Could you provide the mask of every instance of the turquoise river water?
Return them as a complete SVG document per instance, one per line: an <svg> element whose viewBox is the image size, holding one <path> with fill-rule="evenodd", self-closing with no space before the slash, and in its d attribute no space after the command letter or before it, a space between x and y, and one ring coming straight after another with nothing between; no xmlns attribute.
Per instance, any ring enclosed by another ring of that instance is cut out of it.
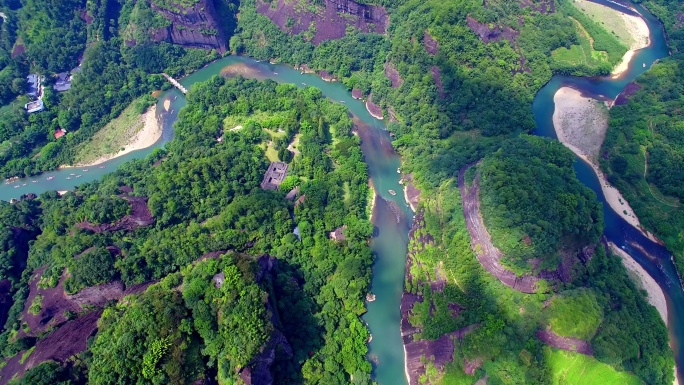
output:
<svg viewBox="0 0 684 385"><path fill-rule="evenodd" d="M229 56L214 62L179 81L185 88L216 75L227 65L241 64L250 70L249 77L318 88L331 100L345 104L354 116L362 142L362 149L377 196L372 218L377 231L371 243L375 257L371 290L377 299L367 305L368 311L363 317L372 335L368 354L374 365L373 377L379 385L406 385L403 349L400 331L400 302L403 289L408 235L413 213L404 200L397 170L401 164L400 158L392 149L391 140L383 122L372 117L361 101L353 99L348 91L341 83L323 81L318 75L304 74L290 67L261 62L245 57ZM663 247L652 242L628 224L606 204L596 177L590 167L578 160L575 167L579 179L596 192L604 207L607 238L630 253L662 286L668 300L671 333L678 366L682 367L679 341L684 337L684 324L678 321L684 317L684 294L669 253ZM554 93L562 86L569 85L595 97L612 99L631 81L646 70L656 60L669 55L661 24L645 10L639 9L652 31L652 44L635 55L628 71L618 79L602 78L583 78L556 76L537 94L532 107L537 124L536 135L555 137L552 122ZM96 180L128 160L144 157L173 138L173 125L181 108L186 104L184 95L175 88L160 95L156 116L164 127L162 137L150 148L134 152L94 167L60 170L8 184L0 185L0 199L7 200L29 193L39 194L51 190L69 190L82 183ZM653 259L631 246L633 242L642 246ZM169 111L164 111L163 100L170 100ZM396 195L389 194L389 190L397 191Z"/></svg>

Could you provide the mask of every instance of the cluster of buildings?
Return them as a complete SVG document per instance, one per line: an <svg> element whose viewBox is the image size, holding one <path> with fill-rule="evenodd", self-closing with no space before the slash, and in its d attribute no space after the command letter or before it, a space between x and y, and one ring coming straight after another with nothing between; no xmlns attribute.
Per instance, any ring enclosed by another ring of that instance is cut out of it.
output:
<svg viewBox="0 0 684 385"><path fill-rule="evenodd" d="M37 74L31 74L27 76L27 95L33 99L33 100L25 104L25 108L28 113L31 113L43 111L45 108L42 98L43 94L43 84L42 86L43 77ZM56 79L52 89L58 92L68 91L71 87L72 76L68 72L63 72L56 75Z"/></svg>

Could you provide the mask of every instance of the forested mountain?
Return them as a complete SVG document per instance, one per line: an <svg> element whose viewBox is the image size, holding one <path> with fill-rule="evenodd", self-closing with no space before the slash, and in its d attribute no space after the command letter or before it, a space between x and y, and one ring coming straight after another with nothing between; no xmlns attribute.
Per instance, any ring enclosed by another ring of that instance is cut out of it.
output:
<svg viewBox="0 0 684 385"><path fill-rule="evenodd" d="M684 201L684 116L682 112L684 87L681 80L684 74L684 6L678 1L652 1L644 2L664 21L670 45L674 51L672 56L658 63L649 71L628 87L625 95L619 98L619 104L610 110L610 126L602 150L605 155L602 166L609 174L612 180L629 201L645 228L653 232L674 252L679 270L684 270Z"/></svg>
<svg viewBox="0 0 684 385"><path fill-rule="evenodd" d="M367 332L359 318L370 279L371 252L366 243L373 230L367 218L367 176L356 137L351 135L352 123L344 108L322 99L320 90L297 90L294 86L217 78L194 88L176 126L176 139L166 150L149 159L130 163L101 182L84 186L61 197L51 193L13 205L4 204L3 223L25 223L23 232L41 232L28 248L28 262L17 255L27 245L15 245L22 237L11 237L6 242L7 260L17 259L14 270L29 264L23 276L11 269L8 262L6 276L16 292L2 340L2 354L10 360L2 370L2 380L22 372L33 349L44 352L49 336L64 336L74 325L89 331L88 321L95 315L95 321L107 303L98 323L99 331L77 365L64 375L76 383L87 369L89 383L186 383L217 376L222 384L274 374L276 383L343 383L353 375L358 384L368 384L370 363L365 360ZM297 206L284 198L287 191L260 190L259 183L269 164L258 144L271 139L267 122L246 124L239 132L215 123L234 118L248 119L251 114L291 117L285 122L269 121L284 130L284 139L299 135L301 153L293 158L289 172L292 186L299 187ZM329 232L344 226L344 240L329 240ZM59 360L63 352L41 353L42 359ZM103 224L132 223L119 229L98 227ZM86 332L67 346L85 344ZM300 236L293 234L295 217ZM66 291L65 300L58 293Z"/></svg>
<svg viewBox="0 0 684 385"><path fill-rule="evenodd" d="M598 242L603 228L601 211L594 195L578 182L572 170L572 154L558 143L525 135L535 127L529 107L536 92L553 74L606 75L628 48L566 0L456 0L308 1L146 0L46 1L0 0L3 17L0 34L0 172L7 177L35 174L73 161L76 149L138 97L169 86L160 73L181 76L230 51L315 71L324 71L376 105L387 120L406 172L423 192L411 235L405 297L414 301L405 313L413 344L451 340L450 360L438 368L429 354L416 357L422 369L409 374L424 384L471 384L483 379L491 384L563 384L566 375L592 368L605 383L671 384L673 361L664 323L628 276L620 261ZM368 174L347 108L324 99L320 90L251 80L215 78L194 85L176 124L174 141L145 159L130 162L100 180L62 195L52 192L0 205L2 314L0 383L71 383L372 384L367 329L362 320L372 264ZM652 179L666 193L676 188L677 175L661 173L664 163L676 161L676 140L670 132L654 134ZM492 273L464 218L469 208L491 232L490 246L504 252L502 276ZM24 77L31 72L45 76L44 111L27 115ZM621 143L610 130L606 146L617 146L607 164L630 170L635 142ZM277 191L259 188L270 159L287 163L287 176ZM73 89L58 93L51 88L54 73L73 71ZM627 105L654 103L666 102L667 95L643 94ZM593 60L567 61L568 55L586 48ZM674 97L663 111L665 121L677 112ZM667 20L676 47L678 16ZM646 111L620 118L618 106L612 118L641 120ZM660 67L673 80L677 70L668 61ZM654 8L674 7L675 2L653 0ZM59 140L52 135L60 127L69 133ZM564 352L556 341L569 342ZM297 139L297 152L288 148ZM524 291L516 284L531 283Z"/></svg>

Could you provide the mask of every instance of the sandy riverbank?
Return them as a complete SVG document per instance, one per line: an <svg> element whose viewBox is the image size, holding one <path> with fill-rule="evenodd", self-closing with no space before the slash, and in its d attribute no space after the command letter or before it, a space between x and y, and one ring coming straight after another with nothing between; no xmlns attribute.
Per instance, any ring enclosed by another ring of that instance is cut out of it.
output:
<svg viewBox="0 0 684 385"><path fill-rule="evenodd" d="M592 167L599 180L603 194L610 207L631 225L642 232L646 236L656 242L660 242L653 235L642 228L638 218L631 207L618 190L609 183L605 175L597 165L598 154L605 135L608 122L607 115L603 112L605 108L601 103L589 98L582 96L580 92L568 87L561 87L554 96L555 109L553 116L553 124L559 141Z"/></svg>
<svg viewBox="0 0 684 385"><path fill-rule="evenodd" d="M624 265L630 272L634 273L633 277L638 278L637 287L642 288L648 292L648 302L657 309L666 325L668 325L668 310L665 296L663 291L654 279L645 271L643 267L636 262L630 255L612 242L608 242L609 245L612 251L621 258Z"/></svg>
<svg viewBox="0 0 684 385"><path fill-rule="evenodd" d="M118 153L103 155L90 162L66 167L90 167L127 154L134 151L148 148L158 141L162 134L163 129L156 117L156 105L152 105L146 112L142 114L141 119L143 123L142 127Z"/></svg>
<svg viewBox="0 0 684 385"><path fill-rule="evenodd" d="M574 0L574 5L579 9L589 16L595 21L600 23L608 32L613 34L621 43L628 47L628 50L623 57L621 61L613 70L611 74L614 78L619 76L629 68L629 63L637 50L647 47L650 43L650 32L645 20L641 17L627 14L603 5L586 0Z"/></svg>
<svg viewBox="0 0 684 385"><path fill-rule="evenodd" d="M632 38L632 41L629 47L629 51L624 55L621 62L615 67L611 73L613 78L619 77L624 72L628 69L630 62L636 51L646 47L650 45L650 31L645 21L640 17L629 15L619 12L619 14Z"/></svg>

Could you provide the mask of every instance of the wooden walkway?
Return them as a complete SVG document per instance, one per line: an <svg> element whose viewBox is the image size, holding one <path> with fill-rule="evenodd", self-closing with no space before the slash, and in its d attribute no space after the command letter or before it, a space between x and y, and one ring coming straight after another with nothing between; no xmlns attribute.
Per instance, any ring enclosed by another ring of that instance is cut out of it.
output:
<svg viewBox="0 0 684 385"><path fill-rule="evenodd" d="M184 94L187 94L187 89L176 80L172 77L165 73L162 73L163 76L171 83L177 88Z"/></svg>

